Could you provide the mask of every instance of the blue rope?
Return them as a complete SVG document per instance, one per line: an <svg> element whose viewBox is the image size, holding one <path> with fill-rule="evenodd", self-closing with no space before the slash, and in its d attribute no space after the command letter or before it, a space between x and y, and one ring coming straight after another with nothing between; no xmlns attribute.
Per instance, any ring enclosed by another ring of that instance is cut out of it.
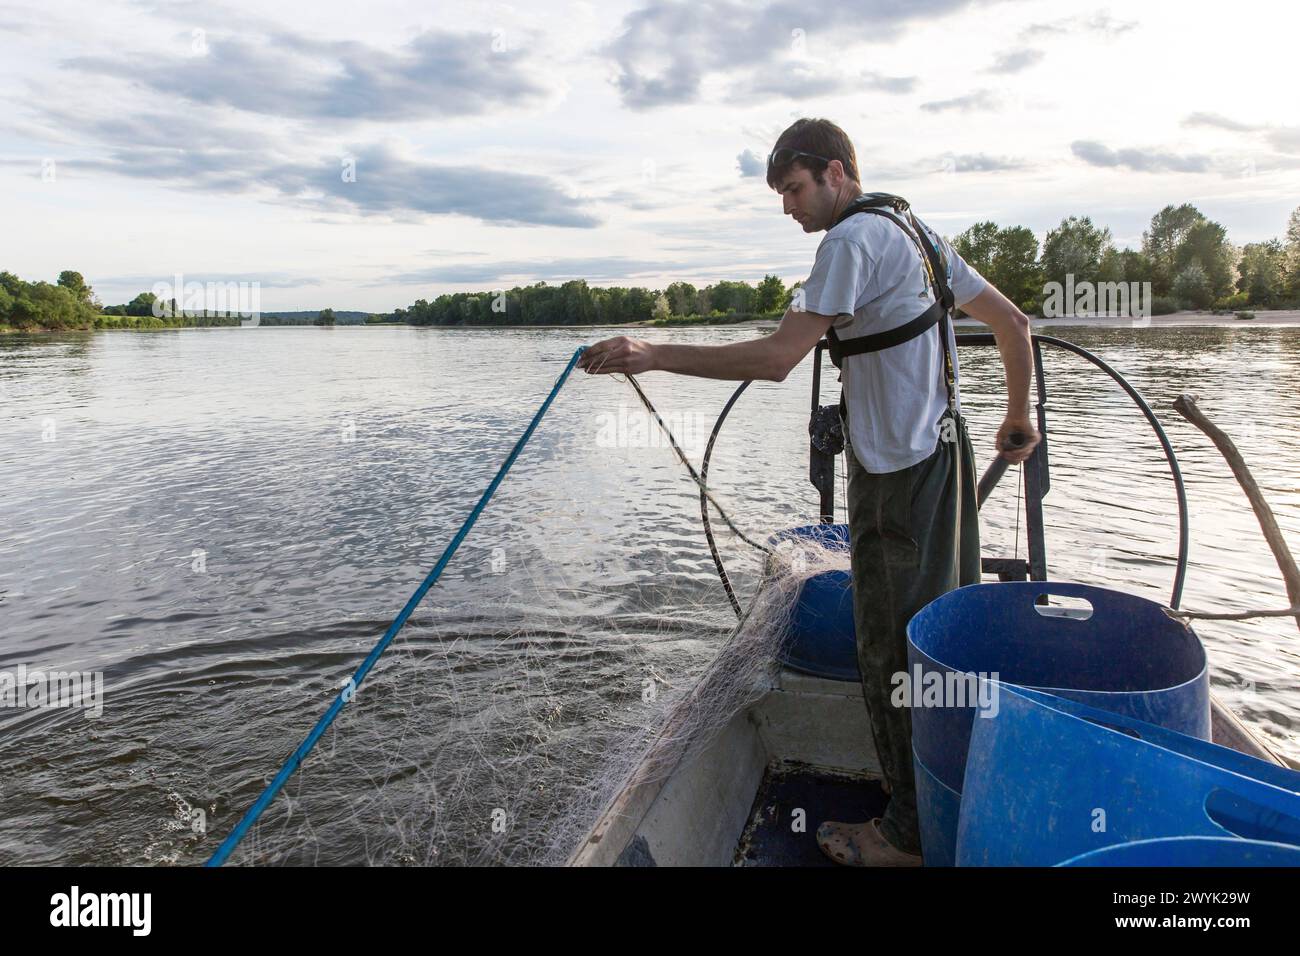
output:
<svg viewBox="0 0 1300 956"><path fill-rule="evenodd" d="M572 371L585 347L578 347L551 391L477 503L438 561L349 681L257 800L206 863L210 867L221 866L300 765L341 710L352 698L366 676L441 574L494 494L512 465L530 439L541 420Z"/></svg>

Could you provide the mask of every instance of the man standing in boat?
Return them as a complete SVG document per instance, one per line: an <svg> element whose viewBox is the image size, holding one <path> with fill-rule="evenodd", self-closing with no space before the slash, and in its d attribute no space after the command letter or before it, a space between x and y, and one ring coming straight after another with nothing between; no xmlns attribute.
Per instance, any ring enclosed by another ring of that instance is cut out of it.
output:
<svg viewBox="0 0 1300 956"><path fill-rule="evenodd" d="M1026 460L1040 440L1029 413L1032 360L1029 319L894 196L863 194L853 144L839 127L825 119L800 119L782 133L768 159L767 182L783 199L783 209L808 233L825 231L810 275L774 333L758 339L720 346L656 344L621 336L596 343L584 352L579 365L590 373L640 373L655 370L727 380L783 380L826 335L843 380L842 413L848 468L848 509L858 657L867 709L890 800L882 817L859 823L823 822L816 835L822 849L837 862L856 865L903 866L921 865L909 709L893 705L894 675L907 672L906 624L917 611L949 590L981 580L974 457L959 406L956 347L948 315L955 306L993 329L1006 373L1007 410L994 444L1012 464Z"/></svg>

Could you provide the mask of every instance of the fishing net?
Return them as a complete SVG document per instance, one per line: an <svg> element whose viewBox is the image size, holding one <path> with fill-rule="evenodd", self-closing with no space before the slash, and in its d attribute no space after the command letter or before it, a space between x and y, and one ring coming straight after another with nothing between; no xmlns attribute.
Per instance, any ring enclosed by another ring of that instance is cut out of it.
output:
<svg viewBox="0 0 1300 956"><path fill-rule="evenodd" d="M772 534L817 517L770 513L712 492L712 530L744 615L739 620L724 591L700 527L698 482L681 458L698 464L706 435L696 424L646 413L599 453L603 485L578 501L563 478L575 466L562 433L537 455L525 451L521 470L550 469L553 481L505 482L465 548L298 771L230 858L232 864L494 865L564 863L629 779L650 783L697 756L718 731L770 686L796 594L803 580L822 571L848 569L848 551L808 539L772 541ZM276 686L266 712L283 715L286 752L305 732L303 701L322 709L387 623L359 618L339 637L356 648L351 657L343 653L315 679ZM207 802L213 834L193 836L193 849L210 850L277 769L268 765L263 776ZM666 529L642 505L650 493L679 498L681 515ZM714 475L744 466L745 449L719 439ZM605 380L624 391L617 415L630 420L638 403L626 381ZM183 828L193 809L178 795L176 827ZM575 407L560 400L551 414L559 419ZM677 449L665 436L678 431Z"/></svg>

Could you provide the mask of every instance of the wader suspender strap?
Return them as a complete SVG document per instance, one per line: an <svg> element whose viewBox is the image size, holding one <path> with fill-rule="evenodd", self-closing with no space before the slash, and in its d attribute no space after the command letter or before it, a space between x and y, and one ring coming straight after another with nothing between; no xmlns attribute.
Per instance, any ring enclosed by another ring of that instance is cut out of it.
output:
<svg viewBox="0 0 1300 956"><path fill-rule="evenodd" d="M947 281L946 263L929 239L924 230L901 198L882 194L870 194L847 209L837 220L835 226L857 212L880 215L891 220L910 236L923 254L926 269L936 300L925 312L901 326L882 332L845 340L839 338L833 327L826 332L832 364L841 369L843 357L879 351L898 345L917 337L935 325L939 326L944 358L945 376L949 408L956 414L955 368L948 339L949 316L956 300ZM893 214L894 209L905 212L912 227L912 232ZM847 421L847 404L842 390L840 402L841 415ZM891 209L880 208L881 202L889 202Z"/></svg>

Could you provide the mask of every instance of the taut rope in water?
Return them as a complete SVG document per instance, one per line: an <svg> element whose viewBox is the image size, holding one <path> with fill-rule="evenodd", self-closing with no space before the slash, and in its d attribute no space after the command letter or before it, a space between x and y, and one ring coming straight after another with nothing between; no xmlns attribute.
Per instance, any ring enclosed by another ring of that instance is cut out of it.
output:
<svg viewBox="0 0 1300 956"><path fill-rule="evenodd" d="M351 701L362 682L440 576L497 490L512 465L524 448L585 350L585 346L577 349L530 423L438 561L317 723L206 863L210 867L221 866L269 806L287 781L300 766L343 708ZM755 541L738 528L709 490L703 475L692 466L666 424L632 375L626 377L642 402L666 435L675 453L701 491L701 498L714 506L727 526L745 543L769 555L773 549ZM711 549L725 588L739 618L738 629L742 627L757 602L752 602L748 610L742 611L717 554L706 506L702 511ZM726 413L739 395L741 388L728 404L710 439L710 451Z"/></svg>
<svg viewBox="0 0 1300 956"><path fill-rule="evenodd" d="M577 349L525 431L503 463L477 503L435 565L345 686L306 737L232 831L204 865L211 867L222 865L271 803L283 786L305 759L345 705L351 701L362 682L441 574L495 493L510 468L530 439L584 350L585 346Z"/></svg>

